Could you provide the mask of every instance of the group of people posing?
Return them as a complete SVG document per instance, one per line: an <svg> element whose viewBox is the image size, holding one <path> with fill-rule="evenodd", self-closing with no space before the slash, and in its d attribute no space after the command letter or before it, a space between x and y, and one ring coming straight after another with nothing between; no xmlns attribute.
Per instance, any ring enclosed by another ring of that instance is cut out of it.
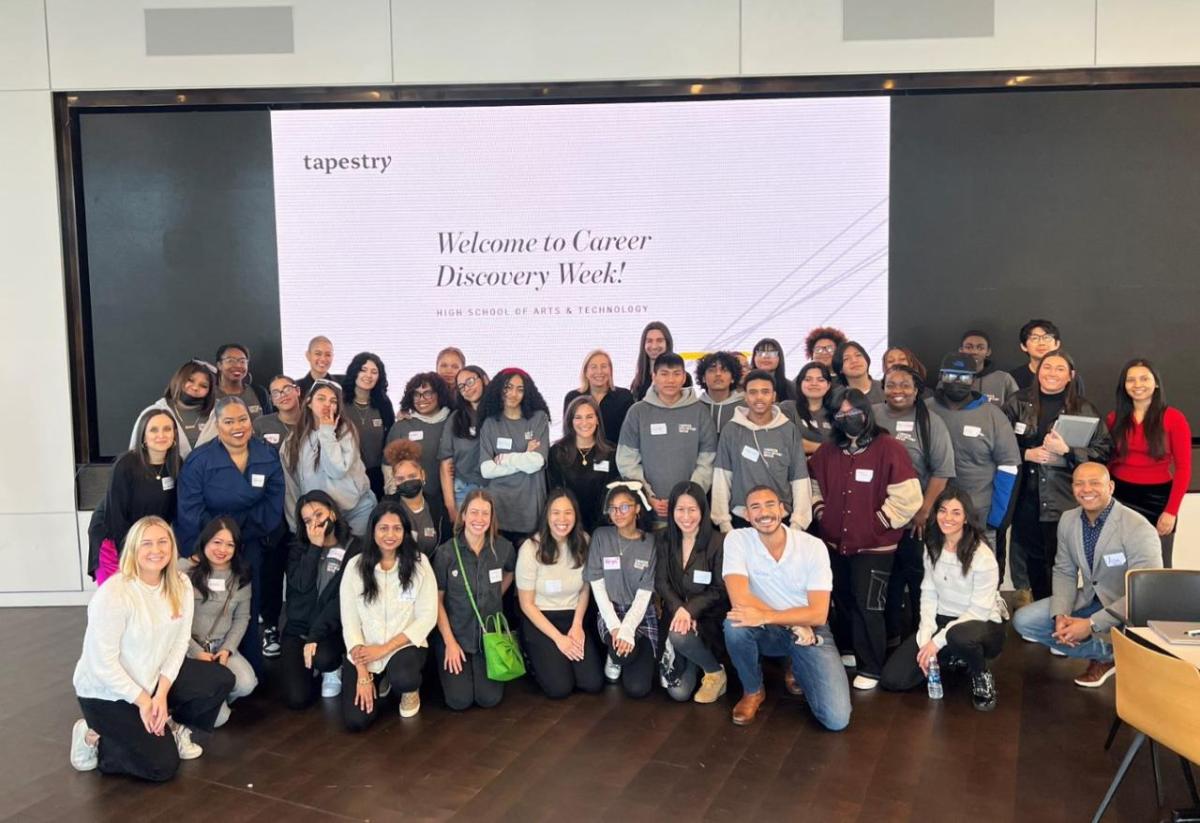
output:
<svg viewBox="0 0 1200 823"><path fill-rule="evenodd" d="M712 704L726 693L730 662L743 692L731 711L734 723L751 724L765 697L761 657L782 658L785 689L804 696L818 722L835 731L850 723L850 689L916 689L936 660L944 671L965 670L975 708L990 710L998 700L989 664L1002 650L1009 607L998 593L1006 563L1017 591L1015 625L1020 636L1089 663L1078 684L1100 686L1113 672L1108 633L1122 618L1126 569L1169 565L1175 520L1190 474L1190 430L1181 412L1164 404L1161 377L1145 359L1128 362L1117 381L1115 409L1104 418L1082 394L1082 382L1053 322L1038 319L1019 331L1028 362L1008 373L993 368L989 336L971 329L931 374L908 348L889 348L878 380L868 351L835 328L815 328L804 341L808 362L789 380L778 340L759 340L749 357L725 350L702 356L691 375L662 322L644 328L632 385L615 386L611 359L600 349L584 357L579 386L565 397L562 436L551 443L551 411L529 372L508 367L491 376L453 347L439 353L434 370L413 375L393 409L383 360L371 352L357 353L341 376L331 374L334 346L325 336L311 340L305 377L275 376L265 388L251 382L247 347L222 345L214 366L196 359L178 368L161 398L142 412L92 522L89 570L101 585L92 602L74 685L84 714L72 732L72 765L162 781L202 750L195 740L227 722L233 701L255 690L267 656L286 706L299 711L321 697L339 698L347 729L365 730L394 691L402 718L419 713L424 679L436 676L449 708L489 707L503 700L505 680L488 666L500 615L518 627L524 660L538 686L553 699L617 682L630 697L645 697L659 681L671 698Z"/></svg>

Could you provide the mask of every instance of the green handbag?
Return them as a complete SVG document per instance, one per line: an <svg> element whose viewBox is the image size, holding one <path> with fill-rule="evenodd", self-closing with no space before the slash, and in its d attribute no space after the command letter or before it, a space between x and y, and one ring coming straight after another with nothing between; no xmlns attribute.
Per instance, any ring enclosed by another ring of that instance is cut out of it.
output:
<svg viewBox="0 0 1200 823"><path fill-rule="evenodd" d="M482 643L488 678L500 682L505 682L519 678L526 673L523 656L516 638L511 631L506 618L502 612L490 615L486 622L480 615L462 559L457 537L454 537L453 543L460 572L470 602L482 629Z"/></svg>

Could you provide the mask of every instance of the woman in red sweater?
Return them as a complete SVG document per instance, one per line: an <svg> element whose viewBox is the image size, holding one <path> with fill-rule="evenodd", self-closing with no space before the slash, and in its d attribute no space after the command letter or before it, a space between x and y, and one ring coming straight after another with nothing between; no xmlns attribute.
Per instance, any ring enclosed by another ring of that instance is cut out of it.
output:
<svg viewBox="0 0 1200 823"><path fill-rule="evenodd" d="M1191 431L1187 420L1179 409L1165 405L1161 380L1155 367L1146 359L1134 359L1124 366L1117 386L1115 410L1106 420L1116 448L1108 467L1116 485L1114 496L1121 502L1146 517L1156 528L1161 540L1164 569L1172 567L1172 554L1177 515L1191 476Z"/></svg>

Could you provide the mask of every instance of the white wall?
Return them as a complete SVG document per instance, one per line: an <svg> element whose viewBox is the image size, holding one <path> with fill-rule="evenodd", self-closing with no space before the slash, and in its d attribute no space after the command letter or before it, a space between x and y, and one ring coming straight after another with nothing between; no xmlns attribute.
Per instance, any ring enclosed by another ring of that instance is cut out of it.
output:
<svg viewBox="0 0 1200 823"><path fill-rule="evenodd" d="M0 429L6 432L0 488L0 606L83 602L87 596L82 568L86 519L75 514L65 312L51 106L51 91L174 88L695 78L771 74L877 73L1200 63L1200 3L1187 0L994 0L993 36L843 41L841 0L508 0L172 0L0 0L0 155L6 159L0 191L0 347L5 377L38 403L36 416L12 400L0 404ZM292 9L294 54L146 56L145 9L286 5ZM1180 564L1200 568L1200 496L1186 502L1177 549ZM877 0L881 10L896 0Z"/></svg>

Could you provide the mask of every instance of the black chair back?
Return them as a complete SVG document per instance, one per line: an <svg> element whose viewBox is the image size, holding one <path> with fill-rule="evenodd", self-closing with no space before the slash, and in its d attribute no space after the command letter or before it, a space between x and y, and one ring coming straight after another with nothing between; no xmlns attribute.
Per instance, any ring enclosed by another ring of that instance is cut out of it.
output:
<svg viewBox="0 0 1200 823"><path fill-rule="evenodd" d="M1176 569L1137 569L1127 573L1127 626L1145 627L1149 620L1182 621L1187 622L1200 621L1200 570Z"/></svg>

